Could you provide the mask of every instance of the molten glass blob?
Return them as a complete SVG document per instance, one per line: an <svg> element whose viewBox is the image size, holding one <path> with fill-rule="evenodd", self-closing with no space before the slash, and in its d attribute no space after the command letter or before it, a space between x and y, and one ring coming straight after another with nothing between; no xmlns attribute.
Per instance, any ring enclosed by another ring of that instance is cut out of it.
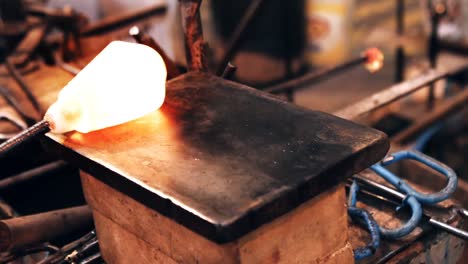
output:
<svg viewBox="0 0 468 264"><path fill-rule="evenodd" d="M366 57L365 67L369 72L374 73L378 71L383 67L384 63L384 56L382 52L379 49L375 48L370 48L364 52L364 56Z"/></svg>
<svg viewBox="0 0 468 264"><path fill-rule="evenodd" d="M84 133L124 123L140 117L157 109L162 105L165 97L166 68L163 60L159 54L150 47L143 45L118 41L113 41L101 52L64 87L59 94L56 102L49 108L44 117L50 124L51 132L56 133L63 133L75 130Z"/></svg>

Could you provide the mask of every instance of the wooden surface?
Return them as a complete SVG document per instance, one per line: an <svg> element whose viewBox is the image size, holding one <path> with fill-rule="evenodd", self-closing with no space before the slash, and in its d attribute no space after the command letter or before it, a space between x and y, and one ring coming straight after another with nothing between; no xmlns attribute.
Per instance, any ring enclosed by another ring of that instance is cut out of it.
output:
<svg viewBox="0 0 468 264"><path fill-rule="evenodd" d="M360 171L383 157L388 147L388 141L383 133L324 113L306 110L277 99L260 91L204 73L190 73L168 82L166 99L162 109L144 117L125 124L85 134L71 133L64 135L48 135L53 140L47 140L50 150L59 153L62 157L110 185L174 220L217 242L229 242L287 212L330 187L337 185L348 176Z"/></svg>
<svg viewBox="0 0 468 264"><path fill-rule="evenodd" d="M347 237L348 223L345 203L346 199L343 184L326 191L287 214L233 242L225 244L214 243L109 186L86 173L82 173L81 177L86 199L93 210L101 251L106 261L113 264L135 262L140 264L164 262L162 263L349 263L353 261L352 250Z"/></svg>

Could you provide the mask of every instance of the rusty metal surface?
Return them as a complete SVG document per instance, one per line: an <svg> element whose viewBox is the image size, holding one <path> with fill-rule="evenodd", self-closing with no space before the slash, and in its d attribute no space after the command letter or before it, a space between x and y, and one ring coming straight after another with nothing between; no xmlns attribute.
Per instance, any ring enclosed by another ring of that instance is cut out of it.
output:
<svg viewBox="0 0 468 264"><path fill-rule="evenodd" d="M199 10L201 5L202 0L179 0L182 19L182 23L184 35L186 50L187 68L191 71L207 71L207 61L206 59L207 45L203 38L203 34L201 21L200 14Z"/></svg>
<svg viewBox="0 0 468 264"><path fill-rule="evenodd" d="M118 126L86 134L74 133L63 135L51 135L43 141L49 149L116 189L198 233L218 242L228 242L289 211L304 202L342 181L347 177L366 168L384 156L388 148L388 141L384 133L320 112L306 110L280 100L263 92L201 72L192 72L167 82L167 95L165 103L160 110L137 120Z"/></svg>

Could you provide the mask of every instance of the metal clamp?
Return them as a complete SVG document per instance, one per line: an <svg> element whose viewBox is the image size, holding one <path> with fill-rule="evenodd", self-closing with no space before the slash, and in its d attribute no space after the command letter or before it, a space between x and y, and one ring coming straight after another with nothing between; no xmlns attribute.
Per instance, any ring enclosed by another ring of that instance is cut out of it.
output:
<svg viewBox="0 0 468 264"><path fill-rule="evenodd" d="M350 188L349 194L348 213L351 218L361 220L365 225L371 236L371 241L364 247L360 247L353 250L355 260L360 260L373 255L380 245L380 238L379 227L377 223L370 213L364 209L356 207L356 198L359 187L355 180Z"/></svg>
<svg viewBox="0 0 468 264"><path fill-rule="evenodd" d="M371 169L405 194L416 198L421 204L434 204L447 199L454 193L457 187L457 177L454 171L444 164L420 152L412 150L400 151L389 156L377 164L371 166ZM403 180L385 168L383 167L399 161L409 159L417 161L444 175L448 180L447 185L439 192L431 194L424 194L415 190Z"/></svg>

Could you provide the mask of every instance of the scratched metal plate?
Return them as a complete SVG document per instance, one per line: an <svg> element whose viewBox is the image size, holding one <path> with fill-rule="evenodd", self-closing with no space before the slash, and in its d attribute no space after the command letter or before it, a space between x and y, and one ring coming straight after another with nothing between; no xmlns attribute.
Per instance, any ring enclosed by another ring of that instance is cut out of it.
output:
<svg viewBox="0 0 468 264"><path fill-rule="evenodd" d="M164 105L160 110L137 120L121 125L86 134L74 133L63 135L49 135L45 142L50 149L107 184L208 238L221 243L231 241L267 222L289 211L325 190L340 183L347 177L366 168L384 156L388 149L388 138L381 132L320 112L303 109L251 88L202 73L189 73L167 83L167 97Z"/></svg>

